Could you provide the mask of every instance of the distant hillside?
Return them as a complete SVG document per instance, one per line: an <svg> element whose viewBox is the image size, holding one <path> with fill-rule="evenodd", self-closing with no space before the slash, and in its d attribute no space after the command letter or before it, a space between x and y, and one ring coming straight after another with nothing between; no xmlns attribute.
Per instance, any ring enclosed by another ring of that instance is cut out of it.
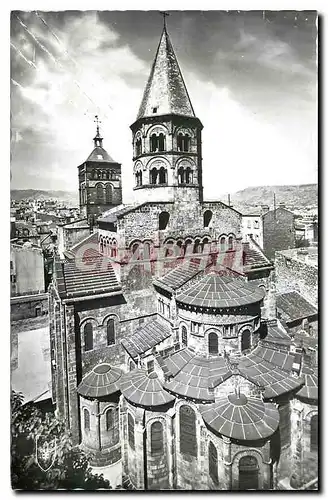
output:
<svg viewBox="0 0 328 500"><path fill-rule="evenodd" d="M318 202L318 188L317 184L306 184L304 185L269 186L250 187L230 195L231 203L235 208L244 206L247 207L265 204L272 208L273 204L273 195L275 192L276 198L276 204L284 203L289 207L300 208L310 206L317 206ZM226 203L227 201L227 194L223 197L219 197Z"/></svg>
<svg viewBox="0 0 328 500"><path fill-rule="evenodd" d="M11 199L16 201L20 201L24 199L42 200L43 199L56 199L62 202L68 203L68 204L78 206L78 196L76 192L61 191L41 190L28 189L26 190L11 190Z"/></svg>

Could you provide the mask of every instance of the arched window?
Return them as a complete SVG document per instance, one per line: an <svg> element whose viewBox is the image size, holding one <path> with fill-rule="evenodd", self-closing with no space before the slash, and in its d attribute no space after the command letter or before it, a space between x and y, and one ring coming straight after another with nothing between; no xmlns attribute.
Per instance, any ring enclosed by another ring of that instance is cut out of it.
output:
<svg viewBox="0 0 328 500"><path fill-rule="evenodd" d="M92 170L91 175L91 179L96 179L96 171L94 170Z"/></svg>
<svg viewBox="0 0 328 500"><path fill-rule="evenodd" d="M187 328L183 325L181 328L181 340L183 345L186 346L187 346Z"/></svg>
<svg viewBox="0 0 328 500"><path fill-rule="evenodd" d="M156 152L158 148L158 136L157 138L156 134L152 134L150 138L150 148L151 152Z"/></svg>
<svg viewBox="0 0 328 500"><path fill-rule="evenodd" d="M216 333L212 332L211 332L208 337L208 342L209 354L218 354L218 337Z"/></svg>
<svg viewBox="0 0 328 500"><path fill-rule="evenodd" d="M132 254L135 255L136 258L138 255L139 247L139 243L134 243L132 247Z"/></svg>
<svg viewBox="0 0 328 500"><path fill-rule="evenodd" d="M112 257L116 257L117 255L117 241L114 239L112 242L111 255Z"/></svg>
<svg viewBox="0 0 328 500"><path fill-rule="evenodd" d="M83 413L84 417L84 429L86 430L90 430L90 414L88 410L86 409L85 408Z"/></svg>
<svg viewBox="0 0 328 500"><path fill-rule="evenodd" d="M162 455L164 446L163 443L163 426L161 422L154 422L151 426L150 435L151 433L151 455Z"/></svg>
<svg viewBox="0 0 328 500"><path fill-rule="evenodd" d="M185 177L185 183L188 184L192 183L192 175L191 177L192 172L190 167L188 167L186 168Z"/></svg>
<svg viewBox="0 0 328 500"><path fill-rule="evenodd" d="M184 246L185 248L185 253L190 254L192 253L193 249L193 243L191 239L187 239L185 242Z"/></svg>
<svg viewBox="0 0 328 500"><path fill-rule="evenodd" d="M84 327L84 341L85 351L88 351L93 349L93 327L91 323L86 323Z"/></svg>
<svg viewBox="0 0 328 500"><path fill-rule="evenodd" d="M136 141L136 156L138 156L142 154L142 142L141 138L138 138Z"/></svg>
<svg viewBox="0 0 328 500"><path fill-rule="evenodd" d="M103 184L99 183L101 184L97 184L96 193L97 191L97 198L98 202L104 203L104 188Z"/></svg>
<svg viewBox="0 0 328 500"><path fill-rule="evenodd" d="M141 186L142 184L142 171L138 171L135 175L136 175L136 184L137 186Z"/></svg>
<svg viewBox="0 0 328 500"><path fill-rule="evenodd" d="M220 242L220 250L221 252L225 252L226 248L226 241L225 237L221 237Z"/></svg>
<svg viewBox="0 0 328 500"><path fill-rule="evenodd" d="M107 345L111 345L115 344L115 320L112 318L110 318L107 323Z"/></svg>
<svg viewBox="0 0 328 500"><path fill-rule="evenodd" d="M131 414L129 412L128 417L128 441L131 449L134 450L135 448L135 444L134 425L134 420Z"/></svg>
<svg viewBox="0 0 328 500"><path fill-rule="evenodd" d="M228 241L228 250L233 250L233 237L231 236L229 236Z"/></svg>
<svg viewBox="0 0 328 500"><path fill-rule="evenodd" d="M155 185L157 182L157 178L158 172L156 168L154 166L150 172L150 184L151 184Z"/></svg>
<svg viewBox="0 0 328 500"><path fill-rule="evenodd" d="M206 210L203 215L203 222L204 228L210 227L209 226L212 219L213 214L212 211L208 210Z"/></svg>
<svg viewBox="0 0 328 500"><path fill-rule="evenodd" d="M101 179L101 171L98 170L97 173L97 178L100 179Z"/></svg>
<svg viewBox="0 0 328 500"><path fill-rule="evenodd" d="M167 183L167 173L165 168L163 167L161 167L159 171L159 184L163 184Z"/></svg>
<svg viewBox="0 0 328 500"><path fill-rule="evenodd" d="M107 173L108 172L104 171L102 173L102 179L106 179L107 177Z"/></svg>
<svg viewBox="0 0 328 500"><path fill-rule="evenodd" d="M106 412L106 431L108 431L112 429L114 424L114 410L112 409L108 409Z"/></svg>
<svg viewBox="0 0 328 500"><path fill-rule="evenodd" d="M183 151L183 134L180 132L177 137L177 147L178 151Z"/></svg>
<svg viewBox="0 0 328 500"><path fill-rule="evenodd" d="M112 186L109 182L106 186L106 203L112 204L112 197L113 191Z"/></svg>
<svg viewBox="0 0 328 500"><path fill-rule="evenodd" d="M196 239L194 245L194 253L201 253L202 249L201 243L199 239Z"/></svg>
<svg viewBox="0 0 328 500"><path fill-rule="evenodd" d="M143 257L144 259L149 260L150 258L150 243L148 242L144 242L143 247Z"/></svg>
<svg viewBox="0 0 328 500"><path fill-rule="evenodd" d="M239 462L239 490L243 491L248 490L258 490L258 480L259 468L257 459L253 456L249 455L241 458Z"/></svg>
<svg viewBox="0 0 328 500"><path fill-rule="evenodd" d="M103 253L103 239L104 238L100 237L100 253Z"/></svg>
<svg viewBox="0 0 328 500"><path fill-rule="evenodd" d="M170 216L168 212L161 212L159 215L159 230L165 230L167 227L169 220Z"/></svg>
<svg viewBox="0 0 328 500"><path fill-rule="evenodd" d="M129 371L131 371L135 368L135 364L133 360L130 360L129 365Z"/></svg>
<svg viewBox="0 0 328 500"><path fill-rule="evenodd" d="M241 351L246 351L244 350L250 349L251 345L251 333L249 329L247 329L243 331L241 335Z"/></svg>
<svg viewBox="0 0 328 500"><path fill-rule="evenodd" d="M310 450L313 451L318 451L318 415L314 415L311 419L310 426Z"/></svg>
<svg viewBox="0 0 328 500"><path fill-rule="evenodd" d="M159 151L165 151L165 137L163 133L160 133L158 137L158 147Z"/></svg>
<svg viewBox="0 0 328 500"><path fill-rule="evenodd" d="M179 184L183 184L184 182L184 168L182 167L181 166L178 170L178 182Z"/></svg>
<svg viewBox="0 0 328 500"><path fill-rule="evenodd" d="M190 147L190 136L187 134L185 134L184 139L184 152L188 152Z"/></svg>
<svg viewBox="0 0 328 500"><path fill-rule="evenodd" d="M216 485L218 485L219 481L218 476L218 461L217 450L213 443L210 440L208 454L209 452L209 474L211 478Z"/></svg>
<svg viewBox="0 0 328 500"><path fill-rule="evenodd" d="M180 451L181 453L197 457L197 447L196 424L196 418L194 410L187 405L183 405L180 409Z"/></svg>

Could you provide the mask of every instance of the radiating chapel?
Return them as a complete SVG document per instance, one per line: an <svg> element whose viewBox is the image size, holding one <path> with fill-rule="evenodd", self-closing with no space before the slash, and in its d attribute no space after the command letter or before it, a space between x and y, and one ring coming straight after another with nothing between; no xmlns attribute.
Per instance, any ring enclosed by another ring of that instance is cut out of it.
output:
<svg viewBox="0 0 328 500"><path fill-rule="evenodd" d="M133 146L132 154L135 202L106 208L106 189L101 195L102 204L86 192L111 182L106 173L112 171L119 181L108 190L120 192L120 165L103 154L99 126L95 139L95 153L79 168L81 208L99 216L93 233L64 251L63 259L57 256L49 303L52 377L52 395L58 416L64 419L75 443L89 454L91 466L102 467L121 462L123 487L137 490L252 490L301 489L317 477L318 432L318 382L315 361L308 358L276 318L274 266L255 242L242 243L240 213L222 202L206 200L203 193L202 157L202 123L195 113L167 31L164 27L136 120L131 126Z"/></svg>

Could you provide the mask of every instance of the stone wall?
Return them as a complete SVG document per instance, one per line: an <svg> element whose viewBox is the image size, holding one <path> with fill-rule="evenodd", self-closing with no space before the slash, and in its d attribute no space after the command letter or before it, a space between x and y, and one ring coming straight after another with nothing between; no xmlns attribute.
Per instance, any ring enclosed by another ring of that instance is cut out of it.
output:
<svg viewBox="0 0 328 500"><path fill-rule="evenodd" d="M263 247L265 255L270 259L274 259L276 251L289 249L295 247L294 214L288 210L281 208L277 208L276 210L270 211L263 215Z"/></svg>
<svg viewBox="0 0 328 500"><path fill-rule="evenodd" d="M23 319L32 318L39 316L48 315L48 294L40 294L39 297L34 295L32 296L27 295L20 297L12 297L10 303L10 316L11 322Z"/></svg>
<svg viewBox="0 0 328 500"><path fill-rule="evenodd" d="M286 255L282 252L278 252L275 259L276 281L276 287L277 293L286 293L292 291L298 291L307 301L316 306L318 305L318 268L305 260L297 257L297 253L293 256Z"/></svg>

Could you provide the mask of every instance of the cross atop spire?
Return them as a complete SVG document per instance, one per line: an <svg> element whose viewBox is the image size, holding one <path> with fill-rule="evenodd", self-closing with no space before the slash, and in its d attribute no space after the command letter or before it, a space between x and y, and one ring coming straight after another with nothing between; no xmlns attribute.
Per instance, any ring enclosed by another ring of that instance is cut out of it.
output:
<svg viewBox="0 0 328 500"><path fill-rule="evenodd" d="M160 15L164 16L163 17L164 29L166 29L166 16L167 18L170 14L169 13L164 11L160 11Z"/></svg>
<svg viewBox="0 0 328 500"><path fill-rule="evenodd" d="M96 124L96 135L94 138L95 147L102 147L102 143L103 139L100 134L99 126L101 122L98 115L95 115L95 117L94 121Z"/></svg>
<svg viewBox="0 0 328 500"><path fill-rule="evenodd" d="M97 125L97 130L96 135L100 135L99 128L99 126L101 122L99 119L98 115L95 115L95 119L94 121Z"/></svg>

